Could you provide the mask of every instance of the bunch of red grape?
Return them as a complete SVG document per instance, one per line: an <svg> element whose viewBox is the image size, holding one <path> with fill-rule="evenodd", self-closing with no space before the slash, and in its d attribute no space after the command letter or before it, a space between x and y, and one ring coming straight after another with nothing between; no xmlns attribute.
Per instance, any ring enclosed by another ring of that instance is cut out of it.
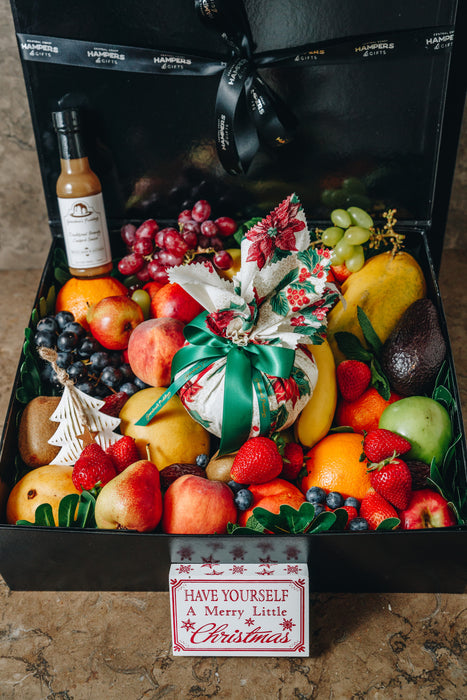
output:
<svg viewBox="0 0 467 700"><path fill-rule="evenodd" d="M148 219L137 228L132 224L125 224L121 230L121 236L127 247L129 253L118 262L118 270L125 276L135 275L142 284L153 281L163 284L168 282L167 268L185 263L208 255L214 266L221 270L228 270L233 263L231 255L224 247L226 240L235 233L237 226L232 218L224 216L211 220L211 206L207 200L198 200L191 209L183 210L178 217L178 229L174 227L159 228L158 223L153 219Z"/></svg>

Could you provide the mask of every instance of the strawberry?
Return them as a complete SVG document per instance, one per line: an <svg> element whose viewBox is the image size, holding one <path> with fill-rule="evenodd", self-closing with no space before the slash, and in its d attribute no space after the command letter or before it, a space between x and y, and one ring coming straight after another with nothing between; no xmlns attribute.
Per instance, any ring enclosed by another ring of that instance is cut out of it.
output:
<svg viewBox="0 0 467 700"><path fill-rule="evenodd" d="M363 451L366 458L371 462L377 463L390 457L397 456L407 453L411 448L411 443L401 436L389 430L379 428L368 432L365 436L363 443Z"/></svg>
<svg viewBox="0 0 467 700"><path fill-rule="evenodd" d="M367 521L370 530L375 530L382 521L388 518L398 518L397 512L390 503L389 503L379 494L375 492L369 494L363 498L360 508L359 516Z"/></svg>
<svg viewBox="0 0 467 700"><path fill-rule="evenodd" d="M139 453L137 449L136 443L134 438L129 436L123 436L116 442L112 444L104 451L111 457L117 472L120 473L127 467L140 459Z"/></svg>
<svg viewBox="0 0 467 700"><path fill-rule="evenodd" d="M331 271L338 283L343 283L352 273L348 269L344 263L338 265L331 265Z"/></svg>
<svg viewBox="0 0 467 700"><path fill-rule="evenodd" d="M270 438L260 436L250 438L241 446L234 459L231 469L231 479L238 483L247 484L257 484L264 483L278 477L282 470L283 462L276 443Z"/></svg>
<svg viewBox="0 0 467 700"><path fill-rule="evenodd" d="M348 515L347 521L345 529L348 529L350 521L358 517L359 514L356 508L352 506L344 505L340 507L341 509L346 511Z"/></svg>
<svg viewBox="0 0 467 700"><path fill-rule="evenodd" d="M80 456L73 467L72 480L76 488L81 491L93 489L99 482L103 485L116 476L117 472L111 457L107 455L99 444L95 443L91 443L84 448Z"/></svg>
<svg viewBox="0 0 467 700"><path fill-rule="evenodd" d="M357 360L345 360L338 365L336 370L338 386L343 399L347 401L353 401L359 398L369 386L371 379L371 369L364 363Z"/></svg>
<svg viewBox="0 0 467 700"><path fill-rule="evenodd" d="M284 444L283 451L279 450L282 454L283 464L280 476L282 478L291 481L295 480L300 472L304 465L303 447L297 443L290 442Z"/></svg>
<svg viewBox="0 0 467 700"><path fill-rule="evenodd" d="M114 417L118 417L121 410L129 397L125 392L120 391L120 392L113 393L103 399L104 401L104 405L99 411L103 413Z"/></svg>
<svg viewBox="0 0 467 700"><path fill-rule="evenodd" d="M401 510L405 510L410 500L412 488L412 480L411 473L406 463L398 457L394 457L377 464L370 464L367 471L371 471L370 478L372 487L392 505Z"/></svg>

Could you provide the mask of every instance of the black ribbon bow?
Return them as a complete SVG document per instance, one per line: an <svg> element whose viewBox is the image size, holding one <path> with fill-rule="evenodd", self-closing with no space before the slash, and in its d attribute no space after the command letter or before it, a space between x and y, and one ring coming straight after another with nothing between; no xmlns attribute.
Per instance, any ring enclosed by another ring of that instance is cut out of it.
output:
<svg viewBox="0 0 467 700"><path fill-rule="evenodd" d="M248 19L242 0L231 2L224 0L195 0L195 7L202 20L219 34L231 49L232 54L221 76L218 88L215 109L217 149L220 161L226 171L232 174L243 173L247 171L260 145L260 141L268 146L279 147L284 145L292 139L297 120L281 98L271 90L257 72L258 64L254 55L254 44Z"/></svg>

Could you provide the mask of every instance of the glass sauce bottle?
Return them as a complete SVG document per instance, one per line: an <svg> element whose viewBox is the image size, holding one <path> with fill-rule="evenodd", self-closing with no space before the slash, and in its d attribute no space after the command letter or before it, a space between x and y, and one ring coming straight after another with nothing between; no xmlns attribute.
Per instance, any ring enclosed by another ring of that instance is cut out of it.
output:
<svg viewBox="0 0 467 700"><path fill-rule="evenodd" d="M61 173L57 181L56 189L70 274L82 278L88 278L106 275L112 270L112 259L100 181L91 169L86 155L80 127L80 119L78 111L73 108L52 113L53 124L58 137L61 167Z"/></svg>

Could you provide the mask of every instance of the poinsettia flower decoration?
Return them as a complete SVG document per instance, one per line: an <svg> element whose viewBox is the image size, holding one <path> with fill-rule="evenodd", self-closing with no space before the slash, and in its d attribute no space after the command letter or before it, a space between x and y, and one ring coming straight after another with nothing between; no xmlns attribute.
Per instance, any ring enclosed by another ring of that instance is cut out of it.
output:
<svg viewBox="0 0 467 700"><path fill-rule="evenodd" d="M246 232L245 237L251 242L246 260L248 262L255 262L260 270L266 265L281 259L298 250L295 233L302 231L307 227L303 218L298 218L297 214L301 211L301 205L298 199L293 195L289 195L277 208Z"/></svg>

